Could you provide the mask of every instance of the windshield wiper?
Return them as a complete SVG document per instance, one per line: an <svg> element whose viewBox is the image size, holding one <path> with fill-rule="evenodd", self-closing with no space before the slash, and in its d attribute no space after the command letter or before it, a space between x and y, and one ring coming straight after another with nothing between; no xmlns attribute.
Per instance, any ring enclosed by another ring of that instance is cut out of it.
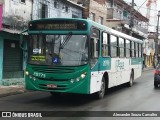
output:
<svg viewBox="0 0 160 120"><path fill-rule="evenodd" d="M72 35L72 32L69 32L64 39L63 43L61 44L60 49L63 49L70 39Z"/></svg>

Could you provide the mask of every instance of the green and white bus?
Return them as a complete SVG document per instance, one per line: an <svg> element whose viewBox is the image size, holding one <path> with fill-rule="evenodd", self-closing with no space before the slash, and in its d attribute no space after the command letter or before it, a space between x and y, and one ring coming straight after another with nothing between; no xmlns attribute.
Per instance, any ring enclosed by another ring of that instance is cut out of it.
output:
<svg viewBox="0 0 160 120"><path fill-rule="evenodd" d="M49 19L43 19L30 21L29 24L28 29L21 33L28 32L29 37L27 41L27 64L25 74L25 81L26 89L31 90L47 91L54 95L62 93L95 94L99 98L103 98L105 93L107 89L122 84L127 83L129 87L133 85L133 80L141 76L142 70L142 45L143 41L130 36L107 27L99 24L90 20L85 19L71 18L51 18Z"/></svg>

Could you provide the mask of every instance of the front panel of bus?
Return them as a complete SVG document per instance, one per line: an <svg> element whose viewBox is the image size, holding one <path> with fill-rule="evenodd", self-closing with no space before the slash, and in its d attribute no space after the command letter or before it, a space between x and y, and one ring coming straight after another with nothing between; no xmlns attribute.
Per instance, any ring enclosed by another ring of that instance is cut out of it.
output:
<svg viewBox="0 0 160 120"><path fill-rule="evenodd" d="M80 20L82 21L71 20L73 21L58 19L60 20L51 20L46 20L33 21L29 23L29 29L28 52L28 58L26 70L26 89L33 90L38 90L54 92L59 92L78 93L89 94L90 90L89 86L90 84L90 76L89 53L89 44L88 27L87 22Z"/></svg>

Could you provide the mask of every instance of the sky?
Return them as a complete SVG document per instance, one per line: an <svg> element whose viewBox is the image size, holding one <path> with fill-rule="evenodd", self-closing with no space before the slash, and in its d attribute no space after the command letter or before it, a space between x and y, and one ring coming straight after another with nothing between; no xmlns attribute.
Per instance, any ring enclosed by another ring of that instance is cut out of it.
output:
<svg viewBox="0 0 160 120"><path fill-rule="evenodd" d="M151 4L150 16L149 23L150 27L149 25L149 32L155 32L156 30L157 22L157 18L158 20L157 14L160 9L160 0L157 0L157 8L156 8L154 3ZM134 0L134 3L138 6L135 6L135 9L139 9L139 12L144 16L146 16L147 12L147 8L146 3L147 5L148 0ZM132 3L132 0L123 0L126 1L128 3ZM142 7L139 6L143 5L142 6ZM155 0L151 0L153 1Z"/></svg>

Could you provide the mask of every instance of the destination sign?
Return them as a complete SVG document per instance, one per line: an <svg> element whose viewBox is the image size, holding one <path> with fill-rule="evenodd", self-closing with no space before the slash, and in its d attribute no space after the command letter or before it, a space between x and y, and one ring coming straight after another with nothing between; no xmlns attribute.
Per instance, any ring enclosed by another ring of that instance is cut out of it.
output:
<svg viewBox="0 0 160 120"><path fill-rule="evenodd" d="M60 23L62 24L37 24L36 28L39 30L39 29L44 30L42 29L48 30L61 29L77 29L77 25L72 23L68 24L62 23L64 24Z"/></svg>
<svg viewBox="0 0 160 120"><path fill-rule="evenodd" d="M86 30L87 28L86 22L82 21L65 20L48 20L42 21L38 20L40 21L32 22L29 24L29 30Z"/></svg>

